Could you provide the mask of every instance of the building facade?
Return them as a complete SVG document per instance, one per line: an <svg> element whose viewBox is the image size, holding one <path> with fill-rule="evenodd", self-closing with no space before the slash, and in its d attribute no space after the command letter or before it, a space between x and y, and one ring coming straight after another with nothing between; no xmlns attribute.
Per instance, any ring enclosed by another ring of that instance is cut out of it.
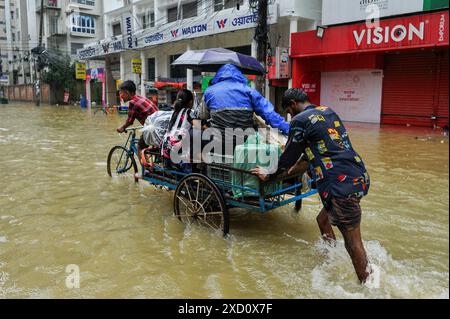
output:
<svg viewBox="0 0 450 319"><path fill-rule="evenodd" d="M36 78L36 65L30 51L39 44L39 38L41 7L41 0L0 0L0 49L1 73L0 84L6 85L29 84L34 82ZM43 21L43 35L42 40L44 47L50 50L76 58L77 50L81 48L87 43L104 38L103 27L103 0L44 0Z"/></svg>
<svg viewBox="0 0 450 319"><path fill-rule="evenodd" d="M0 84L6 85L13 84L19 84L30 83L31 77L29 59L28 19L21 19L22 15L27 13L27 0L1 0L0 4Z"/></svg>
<svg viewBox="0 0 450 319"><path fill-rule="evenodd" d="M103 25L103 0L44 0L43 42L45 47L53 51L58 51L76 58L77 50L83 47L86 43L90 43L104 38ZM35 0L35 11L36 19L34 27L39 33L40 24L41 4L41 0Z"/></svg>
<svg viewBox="0 0 450 319"><path fill-rule="evenodd" d="M345 0L339 1L323 0L323 28L321 34L314 32L300 32L292 35L293 46L292 50L294 86L304 88L309 91L315 103L333 107L347 121L432 127L442 127L448 124L448 91L449 27L448 0L383 0L373 1Z"/></svg>
<svg viewBox="0 0 450 319"><path fill-rule="evenodd" d="M106 87L106 100L109 105L117 103L116 94L117 82L130 79L140 85L141 94L145 94L145 87L161 88L172 82L186 82L189 89L194 88L194 83L201 81L202 74L171 67L172 62L183 53L190 49L204 49L218 47L228 48L246 54L256 56L257 43L253 39L257 22L257 13L251 6L255 1L243 0L142 0L109 3L105 8L104 22L105 38L99 43L90 43L78 52L78 58L89 63L100 60L104 62ZM290 33L300 31L313 30L321 21L321 0L312 1L304 0L276 0L270 2L269 8L270 42L275 56L276 47L288 49L290 45ZM289 86L290 78L277 79L273 75L267 86L266 94L276 105L281 99L281 92ZM133 62L139 60L142 64L142 74L133 74ZM160 102L170 103L170 96L160 96Z"/></svg>

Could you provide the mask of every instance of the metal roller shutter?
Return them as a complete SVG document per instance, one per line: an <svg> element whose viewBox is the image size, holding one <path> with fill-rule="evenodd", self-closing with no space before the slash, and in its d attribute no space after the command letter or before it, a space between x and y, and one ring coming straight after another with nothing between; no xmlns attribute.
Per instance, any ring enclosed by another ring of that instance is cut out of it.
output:
<svg viewBox="0 0 450 319"><path fill-rule="evenodd" d="M385 60L383 89L382 124L389 124L404 125L408 124L416 126L431 126L436 122L432 120L432 116L437 116L436 111L437 100L436 95L436 87L439 77L438 70L440 59L436 54L430 51L395 54L385 54Z"/></svg>
<svg viewBox="0 0 450 319"><path fill-rule="evenodd" d="M439 80L438 105L437 109L438 121L438 125L442 127L449 124L449 60L448 51L444 51L441 55L440 58L439 75L440 73Z"/></svg>

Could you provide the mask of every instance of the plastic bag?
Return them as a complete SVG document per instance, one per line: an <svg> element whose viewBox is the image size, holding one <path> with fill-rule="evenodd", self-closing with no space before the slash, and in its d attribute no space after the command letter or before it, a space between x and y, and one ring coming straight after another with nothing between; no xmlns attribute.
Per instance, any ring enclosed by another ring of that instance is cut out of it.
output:
<svg viewBox="0 0 450 319"><path fill-rule="evenodd" d="M147 119L142 130L143 137L146 144L150 146L160 147L161 144L164 137L167 132L173 112L174 111L157 111L147 118Z"/></svg>
<svg viewBox="0 0 450 319"><path fill-rule="evenodd" d="M182 109L179 113L175 123L170 131L167 131L163 138L162 145L162 156L173 161L171 157L171 152L175 151L178 155L178 153L181 149L183 152L178 160L189 161L189 154L185 148L183 151L183 140L189 136L189 132L192 127L188 119L190 114L190 110L186 109ZM177 160L177 164L179 164Z"/></svg>

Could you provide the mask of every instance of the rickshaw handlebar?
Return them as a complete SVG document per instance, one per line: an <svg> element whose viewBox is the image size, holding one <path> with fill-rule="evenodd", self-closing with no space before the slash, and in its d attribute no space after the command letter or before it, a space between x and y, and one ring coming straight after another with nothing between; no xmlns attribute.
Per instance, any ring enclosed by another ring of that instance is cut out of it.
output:
<svg viewBox="0 0 450 319"><path fill-rule="evenodd" d="M125 131L123 132L128 133L130 131L135 131L143 128L143 126L139 126L141 127L137 127L129 128L125 129Z"/></svg>

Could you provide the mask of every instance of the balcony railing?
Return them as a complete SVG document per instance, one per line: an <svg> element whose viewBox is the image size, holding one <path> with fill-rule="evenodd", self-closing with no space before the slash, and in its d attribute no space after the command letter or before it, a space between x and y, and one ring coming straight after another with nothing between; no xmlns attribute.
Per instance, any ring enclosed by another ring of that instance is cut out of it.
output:
<svg viewBox="0 0 450 319"><path fill-rule="evenodd" d="M95 6L95 0L73 0L69 1L72 3L83 4L81 5Z"/></svg>
<svg viewBox="0 0 450 319"><path fill-rule="evenodd" d="M44 9L61 9L58 2L60 1L56 0L44 0ZM40 0L36 0L36 11L38 14L41 10L41 2Z"/></svg>
<svg viewBox="0 0 450 319"><path fill-rule="evenodd" d="M67 35L67 31L62 29L63 28L50 28L49 37L56 37L65 36Z"/></svg>

